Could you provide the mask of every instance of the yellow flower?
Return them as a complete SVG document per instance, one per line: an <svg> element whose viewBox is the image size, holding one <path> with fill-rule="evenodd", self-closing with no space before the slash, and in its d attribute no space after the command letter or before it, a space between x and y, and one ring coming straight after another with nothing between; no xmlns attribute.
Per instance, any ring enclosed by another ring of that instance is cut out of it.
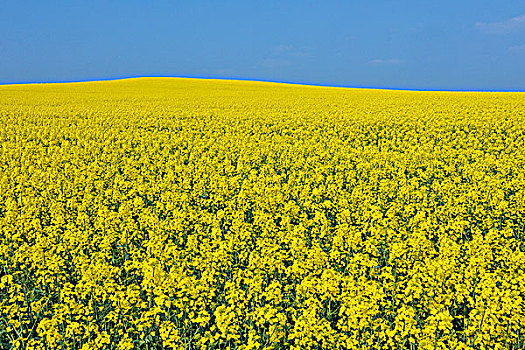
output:
<svg viewBox="0 0 525 350"><path fill-rule="evenodd" d="M0 334L0 348L69 348L92 349L117 348L290 348L390 348L455 349L519 347L525 328L525 262L523 225L525 176L525 100L522 93L470 93L393 91L313 87L251 82L160 78L72 84L0 86Z"/></svg>

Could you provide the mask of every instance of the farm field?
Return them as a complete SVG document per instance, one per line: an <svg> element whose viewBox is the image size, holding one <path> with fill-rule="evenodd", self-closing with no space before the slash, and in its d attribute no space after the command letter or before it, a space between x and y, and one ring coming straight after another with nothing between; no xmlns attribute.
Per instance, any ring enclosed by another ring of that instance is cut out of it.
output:
<svg viewBox="0 0 525 350"><path fill-rule="evenodd" d="M525 349L525 93L453 92L418 92L318 87L259 82L164 78L143 78L100 82L0 86L0 349L413 349Z"/></svg>

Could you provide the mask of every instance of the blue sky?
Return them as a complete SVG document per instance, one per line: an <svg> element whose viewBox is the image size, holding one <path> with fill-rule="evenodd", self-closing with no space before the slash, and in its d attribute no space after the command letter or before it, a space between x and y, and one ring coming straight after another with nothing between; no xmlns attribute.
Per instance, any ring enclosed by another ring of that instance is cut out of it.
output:
<svg viewBox="0 0 525 350"><path fill-rule="evenodd" d="M309 1L252 1L246 0L202 1L147 1L143 0L77 1L45 1L1 0L0 9L0 83L105 79L132 76L186 76L252 79L335 85L423 89L442 89L525 90L525 0L428 1L415 0Z"/></svg>

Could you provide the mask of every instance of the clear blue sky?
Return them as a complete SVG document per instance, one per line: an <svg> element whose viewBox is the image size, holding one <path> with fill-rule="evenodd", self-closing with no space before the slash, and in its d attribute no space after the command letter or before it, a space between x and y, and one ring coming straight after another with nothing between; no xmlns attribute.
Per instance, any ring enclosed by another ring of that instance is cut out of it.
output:
<svg viewBox="0 0 525 350"><path fill-rule="evenodd" d="M355 86L426 89L452 89L525 90L525 0L452 0L430 1L413 0L307 1L251 1L247 0L203 1L158 1L134 0L46 1L0 0L0 83L17 82L106 79L130 76L190 76L235 78Z"/></svg>

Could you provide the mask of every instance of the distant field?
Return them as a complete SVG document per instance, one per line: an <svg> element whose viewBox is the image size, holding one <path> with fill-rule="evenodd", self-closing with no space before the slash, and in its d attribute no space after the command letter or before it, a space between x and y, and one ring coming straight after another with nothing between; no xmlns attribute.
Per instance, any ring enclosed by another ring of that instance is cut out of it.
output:
<svg viewBox="0 0 525 350"><path fill-rule="evenodd" d="M525 93L414 92L316 87L256 82L163 78L145 78L116 81L62 84L0 86L0 349L242 349L525 349Z"/></svg>

